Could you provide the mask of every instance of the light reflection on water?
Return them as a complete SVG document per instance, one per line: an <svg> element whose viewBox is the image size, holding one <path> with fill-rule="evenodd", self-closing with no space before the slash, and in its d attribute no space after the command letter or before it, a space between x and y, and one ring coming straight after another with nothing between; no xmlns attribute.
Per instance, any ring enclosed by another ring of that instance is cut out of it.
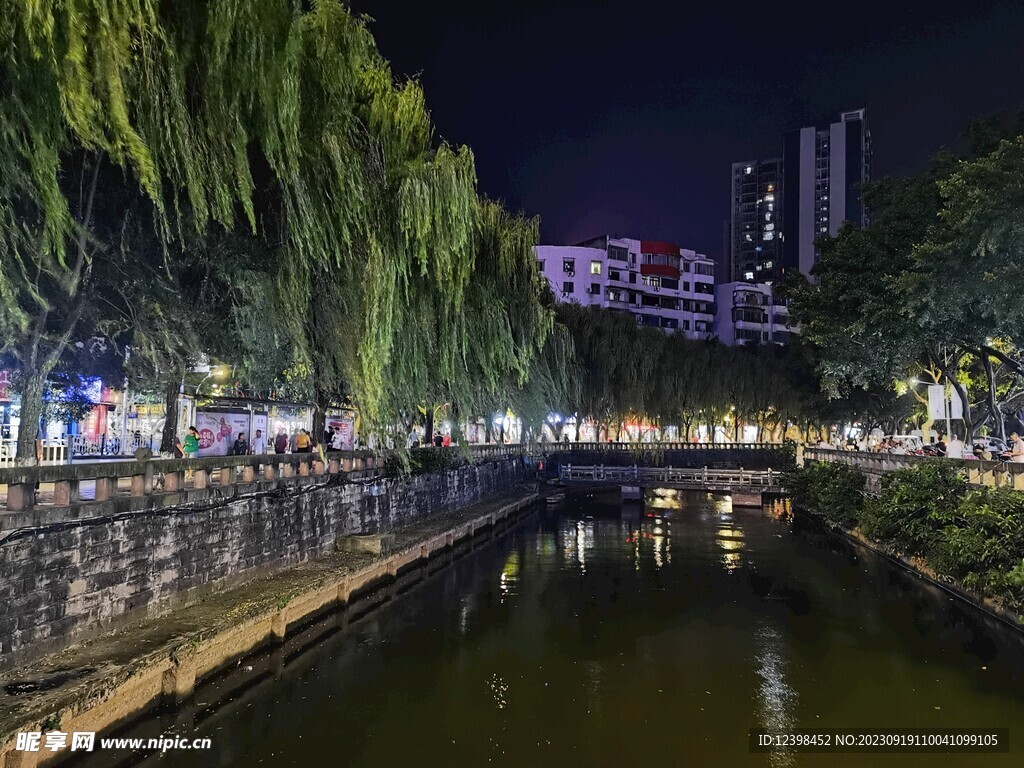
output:
<svg viewBox="0 0 1024 768"><path fill-rule="evenodd" d="M786 682L786 643L778 630L766 621L761 621L755 633L758 645L756 656L756 672L761 681L758 692L758 720L761 727L781 733L789 733L798 726L794 713L798 693ZM795 755L785 749L768 753L768 759L773 768L787 768L795 764Z"/></svg>

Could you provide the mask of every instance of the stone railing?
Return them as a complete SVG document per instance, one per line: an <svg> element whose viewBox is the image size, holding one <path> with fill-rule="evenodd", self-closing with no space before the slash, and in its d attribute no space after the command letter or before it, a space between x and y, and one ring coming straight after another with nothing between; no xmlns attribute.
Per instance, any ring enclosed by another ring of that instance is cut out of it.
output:
<svg viewBox="0 0 1024 768"><path fill-rule="evenodd" d="M319 453L273 454L176 459L131 460L52 466L15 466L0 469L0 486L6 486L6 500L0 507L0 532L28 525L42 525L66 519L70 506L90 515L113 514L204 500L230 498L247 492L269 490L286 485L313 482L334 476L351 480L368 480L378 477L391 452L351 451L332 452L321 457ZM469 460L480 461L520 457L526 452L522 445L493 446L471 446L467 450ZM444 450L460 454L461 448L421 450ZM42 493L43 487L52 489L52 493Z"/></svg>
<svg viewBox="0 0 1024 768"><path fill-rule="evenodd" d="M834 462L856 467L870 476L879 477L885 473L914 466L924 461L942 460L954 463L962 468L970 484L980 486L1001 487L1005 486L1024 491L1024 463L1017 463L968 459L963 460L912 455L899 455L884 453L833 450L816 448L803 448L803 461Z"/></svg>

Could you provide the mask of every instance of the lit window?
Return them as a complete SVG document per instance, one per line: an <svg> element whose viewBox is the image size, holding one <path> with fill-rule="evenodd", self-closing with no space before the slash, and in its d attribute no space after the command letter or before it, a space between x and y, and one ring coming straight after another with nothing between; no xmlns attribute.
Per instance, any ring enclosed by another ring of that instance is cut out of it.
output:
<svg viewBox="0 0 1024 768"><path fill-rule="evenodd" d="M749 175L750 174L752 173L752 167L750 166L746 166L745 169L745 174Z"/></svg>
<svg viewBox="0 0 1024 768"><path fill-rule="evenodd" d="M765 225L765 228L766 232L773 231L775 227L774 223L769 223Z"/></svg>
<svg viewBox="0 0 1024 768"><path fill-rule="evenodd" d="M749 280L753 280L754 278L754 272L750 271L746 272L745 273L745 279Z"/></svg>
<svg viewBox="0 0 1024 768"><path fill-rule="evenodd" d="M600 275L602 272L602 261L591 261L590 266L590 273L593 275Z"/></svg>
<svg viewBox="0 0 1024 768"><path fill-rule="evenodd" d="M774 232L766 232L763 236L763 240L765 241L769 241L774 239Z"/></svg>

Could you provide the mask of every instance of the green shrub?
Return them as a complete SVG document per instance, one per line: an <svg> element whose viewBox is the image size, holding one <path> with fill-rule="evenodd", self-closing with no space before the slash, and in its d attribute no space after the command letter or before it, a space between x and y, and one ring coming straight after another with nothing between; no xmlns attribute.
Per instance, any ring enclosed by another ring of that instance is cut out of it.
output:
<svg viewBox="0 0 1024 768"><path fill-rule="evenodd" d="M802 468L786 473L783 481L796 506L847 528L856 527L864 501L863 492L865 477L858 469L843 464L822 462L807 464Z"/></svg>
<svg viewBox="0 0 1024 768"><path fill-rule="evenodd" d="M861 528L868 537L906 554L929 556L934 552L942 538L942 529L956 519L961 501L967 491L967 482L961 469L952 462L939 459L920 463L914 467L885 474L881 479L881 497L867 501L860 517Z"/></svg>
<svg viewBox="0 0 1024 768"><path fill-rule="evenodd" d="M391 455L387 460L384 470L387 475L405 474L418 475L441 472L463 466L468 463L467 457L459 447L440 448L434 447L424 447L410 450L404 460L399 454Z"/></svg>
<svg viewBox="0 0 1024 768"><path fill-rule="evenodd" d="M982 488L969 491L962 499L956 514L943 529L935 551L935 566L940 572L953 578L970 588L1020 601L1024 582L1024 494L1005 488Z"/></svg>

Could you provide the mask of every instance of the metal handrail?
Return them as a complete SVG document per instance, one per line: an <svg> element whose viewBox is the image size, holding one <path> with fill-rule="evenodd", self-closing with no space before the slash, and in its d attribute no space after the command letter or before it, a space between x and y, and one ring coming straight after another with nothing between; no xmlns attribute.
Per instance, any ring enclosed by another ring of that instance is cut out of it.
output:
<svg viewBox="0 0 1024 768"><path fill-rule="evenodd" d="M747 486L774 487L778 480L778 473L770 469L764 470L726 469L657 467L588 465L564 465L561 474L563 480L571 481L580 480L603 481L663 482L691 484L699 484L705 486Z"/></svg>

